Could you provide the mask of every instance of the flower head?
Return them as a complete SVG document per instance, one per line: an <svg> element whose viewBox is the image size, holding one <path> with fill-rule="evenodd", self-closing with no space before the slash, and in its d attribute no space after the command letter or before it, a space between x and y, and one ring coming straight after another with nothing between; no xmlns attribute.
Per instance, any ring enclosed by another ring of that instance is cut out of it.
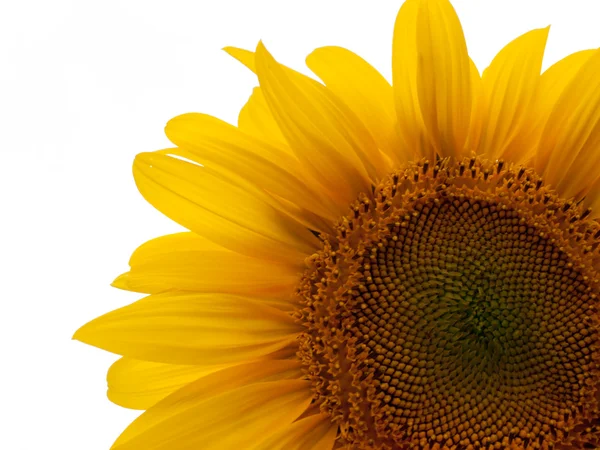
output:
<svg viewBox="0 0 600 450"><path fill-rule="evenodd" d="M407 0L399 12L394 32L392 85L363 59L341 47L318 48L306 60L321 83L278 63L260 42L255 52L231 48L225 49L257 75L259 85L241 111L237 128L204 114L186 114L170 120L165 132L176 147L136 156L133 171L139 191L156 208L191 231L153 239L134 251L130 271L115 279L114 286L150 295L96 319L79 329L74 338L124 356L108 371L109 397L117 404L146 411L117 439L114 449L462 449L575 449L600 447L598 271L600 267L600 50L578 51L540 73L548 29L531 30L504 47L481 76L469 57L460 22L448 0Z"/></svg>

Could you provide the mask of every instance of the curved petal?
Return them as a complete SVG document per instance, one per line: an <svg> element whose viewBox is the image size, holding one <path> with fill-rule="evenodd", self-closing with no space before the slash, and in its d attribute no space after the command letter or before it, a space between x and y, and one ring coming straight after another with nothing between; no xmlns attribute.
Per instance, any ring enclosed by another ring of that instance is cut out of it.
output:
<svg viewBox="0 0 600 450"><path fill-rule="evenodd" d="M542 130L545 123L554 106L563 92L581 68L592 56L596 50L584 50L569 55L555 63L544 72L541 77L539 91L540 106L538 115L541 117L538 127ZM543 173L546 167L549 156L549 148L539 147L536 152L535 168L538 173Z"/></svg>
<svg viewBox="0 0 600 450"><path fill-rule="evenodd" d="M316 414L297 421L282 429L257 446L255 450L332 450L336 439L338 426L332 422L331 417L324 414Z"/></svg>
<svg viewBox="0 0 600 450"><path fill-rule="evenodd" d="M273 373L277 373L277 379L292 378L296 379L301 377L300 367L295 357L294 346L263 356L258 362L251 362L240 365L232 364L211 366L201 365L177 365L152 362L123 357L116 361L110 368L107 375L108 389L107 395L110 400L123 407L134 409L148 409L161 400L182 387L201 379L200 383L204 386L202 390L196 389L196 394L205 396L216 395L222 391L237 387L245 383L249 376L269 376ZM259 378L252 381L269 381L269 379ZM274 361L289 359L291 355L293 360L283 361ZM212 377L207 376L216 372L220 372ZM228 370L223 370L232 366L236 366ZM239 370L245 370L242 375Z"/></svg>
<svg viewBox="0 0 600 450"><path fill-rule="evenodd" d="M292 268L266 260L248 257L216 246L211 242L191 232L185 232L160 237L147 242L135 250L130 260L131 270L121 275L113 282L113 286L130 291L152 294L171 290L239 294L250 296L271 303L279 304L288 302L299 277L300 273Z"/></svg>
<svg viewBox="0 0 600 450"><path fill-rule="evenodd" d="M250 70L255 73L256 73L255 61L254 52L244 49L228 46L223 48L224 51L247 67Z"/></svg>
<svg viewBox="0 0 600 450"><path fill-rule="evenodd" d="M399 148L396 130L396 116L394 106L393 90L390 84L380 73L361 57L342 47L329 46L316 49L306 59L307 65L325 84L338 97L351 109L367 128L381 150L397 162L405 162L413 155L401 153L403 149Z"/></svg>
<svg viewBox="0 0 600 450"><path fill-rule="evenodd" d="M548 162L543 174L547 183L557 187L562 196L568 197L581 194L598 176L597 168L600 161L600 153L598 149L600 145L600 75L600 50L596 50L594 54L585 62L563 91L550 114L540 141L540 148L544 148L548 153Z"/></svg>
<svg viewBox="0 0 600 450"><path fill-rule="evenodd" d="M163 293L149 296L132 304L108 313L89 322L77 330L73 338L108 351L137 359L163 363L215 365L246 361L255 359L282 348L295 338L301 329L288 314L241 296L188 293Z"/></svg>
<svg viewBox="0 0 600 450"><path fill-rule="evenodd" d="M417 89L423 120L432 144L438 154L442 157L463 155L470 123L472 98L471 89L471 66L463 31L459 20L449 0L428 0L420 2L417 17L416 33L418 58L417 71Z"/></svg>
<svg viewBox="0 0 600 450"><path fill-rule="evenodd" d="M346 205L355 199L359 193L369 189L371 183L385 175L387 167L383 157L369 133L352 112L328 91L326 87L303 75L279 65L260 43L256 53L256 67L261 88L271 111L292 149L314 177L328 190L330 194Z"/></svg>
<svg viewBox="0 0 600 450"><path fill-rule="evenodd" d="M419 0L406 0L402 5L396 19L394 30L392 52L392 75L394 96L397 121L397 130L404 147L404 152L411 154L418 158L423 156L433 158L433 152L425 137L424 126L417 91L417 39L416 28Z"/></svg>
<svg viewBox="0 0 600 450"><path fill-rule="evenodd" d="M177 365L138 360L126 357L122 357L111 365L107 375L108 389L107 396L114 403L127 408L145 410L180 388L207 375L223 369L223 366Z"/></svg>
<svg viewBox="0 0 600 450"><path fill-rule="evenodd" d="M190 152L197 162L229 175L233 179L242 178L263 191L285 199L332 221L338 217L331 215L331 205L322 194L318 193L319 187L305 174L296 158L247 135L231 125L208 115L196 113L182 115L170 120L165 129L166 136L177 146Z"/></svg>
<svg viewBox="0 0 600 450"><path fill-rule="evenodd" d="M183 388L156 405L131 424L117 440L112 448L116 450L136 450L142 448L146 450L196 450L200 448L208 450L216 450L242 448L273 434L292 423L310 404L312 397L309 381L300 380L289 380L258 382L251 382L261 377L253 374L246 378L246 384L236 389L223 391L222 387L227 381L215 380L208 396L202 394L206 389L201 380ZM247 372L238 371L238 376L243 377ZM214 388L221 392L214 396Z"/></svg>
<svg viewBox="0 0 600 450"><path fill-rule="evenodd" d="M231 250L251 256L300 265L305 257L318 249L318 240L307 229L260 198L256 194L233 184L222 175L209 168L183 161L156 152L139 154L135 160L133 170L135 181L144 198L161 212L185 227Z"/></svg>
<svg viewBox="0 0 600 450"><path fill-rule="evenodd" d="M477 67L474 62L470 59L472 95L472 104L471 117L466 145L467 154L470 153L479 153L479 146L483 124L483 115L485 104L483 93L483 86L481 76Z"/></svg>
<svg viewBox="0 0 600 450"><path fill-rule="evenodd" d="M528 140L538 118L536 106L542 61L549 28L533 30L522 35L505 46L497 55L483 74L483 92L486 108L482 134L478 152L493 160L501 158L518 162L530 156L535 146L523 144L537 139Z"/></svg>
<svg viewBox="0 0 600 450"><path fill-rule="evenodd" d="M269 109L260 87L255 87L249 99L240 112L238 118L238 128L246 133L260 138L268 142L272 142L279 148L284 148L288 150L288 154L291 152L283 135Z"/></svg>

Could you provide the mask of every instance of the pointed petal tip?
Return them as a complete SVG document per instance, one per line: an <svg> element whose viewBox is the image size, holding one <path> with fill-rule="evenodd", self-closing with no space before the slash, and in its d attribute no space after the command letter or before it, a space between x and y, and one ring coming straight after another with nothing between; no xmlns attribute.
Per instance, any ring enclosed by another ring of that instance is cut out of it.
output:
<svg viewBox="0 0 600 450"><path fill-rule="evenodd" d="M71 338L73 340L80 341L80 342L88 344L85 339L86 329L89 324L89 322L80 327L76 330Z"/></svg>
<svg viewBox="0 0 600 450"><path fill-rule="evenodd" d="M241 63L253 72L255 72L254 61L254 54L252 51L232 46L225 46L222 50Z"/></svg>
<svg viewBox="0 0 600 450"><path fill-rule="evenodd" d="M110 285L113 287L124 290L129 290L130 283L129 282L129 272L125 272L114 279Z"/></svg>

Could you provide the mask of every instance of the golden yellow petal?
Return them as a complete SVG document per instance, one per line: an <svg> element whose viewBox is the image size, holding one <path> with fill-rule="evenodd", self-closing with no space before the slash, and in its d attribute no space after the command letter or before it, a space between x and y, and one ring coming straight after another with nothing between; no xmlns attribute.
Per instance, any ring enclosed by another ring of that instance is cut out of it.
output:
<svg viewBox="0 0 600 450"><path fill-rule="evenodd" d="M256 73L255 65L254 52L247 50L230 46L228 46L223 48L224 51L237 60L243 64L250 70L255 73Z"/></svg>
<svg viewBox="0 0 600 450"><path fill-rule="evenodd" d="M459 20L449 0L424 0L419 3L416 32L418 58L417 71L417 91L424 124L432 144L441 157L463 155L469 128L472 102L471 83L471 66L463 31Z"/></svg>
<svg viewBox="0 0 600 450"><path fill-rule="evenodd" d="M539 108L538 115L540 119L537 126L542 132L546 121L554 106L564 90L573 79L584 63L586 63L595 52L595 50L584 50L569 55L555 63L544 72L541 77L539 89ZM538 173L543 173L546 167L550 153L551 148L539 147L536 153L535 164L535 168Z"/></svg>
<svg viewBox="0 0 600 450"><path fill-rule="evenodd" d="M238 128L246 133L272 143L279 148L286 149L288 154L292 152L291 151L273 116L270 111L260 87L255 87L249 99L240 112L238 118Z"/></svg>
<svg viewBox="0 0 600 450"><path fill-rule="evenodd" d="M224 366L175 365L138 360L126 357L122 357L111 366L107 376L108 388L107 397L114 403L127 408L145 410L180 388L209 374L221 370Z"/></svg>
<svg viewBox="0 0 600 450"><path fill-rule="evenodd" d="M197 386L190 385L163 400L134 421L117 440L113 446L113 450L196 450L200 448L207 450L218 450L242 448L252 449L255 443L275 433L292 423L310 404L312 397L309 381L300 380L283 380L249 384L208 397L197 394ZM219 389L220 383L216 379L215 388ZM239 375L243 377L245 373L240 371Z"/></svg>
<svg viewBox="0 0 600 450"><path fill-rule="evenodd" d="M113 282L113 286L127 290L150 294L172 290L240 294L249 296L273 305L281 306L287 303L289 309L294 286L302 273L288 266L269 261L246 256L215 246L209 241L191 232L163 236L152 240L139 247L133 254L130 260L130 271L121 275Z"/></svg>
<svg viewBox="0 0 600 450"><path fill-rule="evenodd" d="M338 97L351 109L367 128L375 140L379 148L398 163L407 161L413 154L404 154L399 145L396 127L396 115L394 107L393 89L390 84L380 73L361 57L342 47L329 46L316 49L308 56L306 61L308 66L325 84Z"/></svg>
<svg viewBox="0 0 600 450"><path fill-rule="evenodd" d="M417 158L424 156L433 158L433 151L425 136L424 126L419 103L417 87L417 35L416 29L419 0L406 0L402 5L395 22L392 52L392 75L394 96L397 120L397 130L403 146L403 151Z"/></svg>
<svg viewBox="0 0 600 450"><path fill-rule="evenodd" d="M282 198L331 221L338 218L331 213L332 204L319 190L319 186L304 172L296 158L250 136L229 124L208 115L196 113L192 113L179 116L169 121L165 129L167 137L179 147L191 153L194 160L204 165L229 176L232 180L241 179L248 181L252 186L243 185L244 188L257 187L260 191ZM269 202L274 196L264 196ZM279 202L271 202L277 206Z"/></svg>
<svg viewBox="0 0 600 450"><path fill-rule="evenodd" d="M485 107L485 100L483 94L483 85L480 73L474 62L470 58L470 66L472 94L472 105L471 116L467 140L465 147L466 149L466 154L473 153L478 153L479 144L481 136L483 123L483 115Z"/></svg>
<svg viewBox="0 0 600 450"><path fill-rule="evenodd" d="M486 107L482 133L478 153L485 155L491 159L503 159L509 161L520 162L530 157L535 148L525 145L526 139L530 134L538 118L536 103L538 98L538 90L542 61L549 28L533 30L522 35L505 46L497 55L483 74L483 91Z"/></svg>
<svg viewBox="0 0 600 450"><path fill-rule="evenodd" d="M136 158L133 169L134 177L139 190L146 199L161 212L185 227L231 250L250 256L301 265L304 258L318 248L318 240L304 226L282 213L256 194L233 184L221 174L209 168L176 159L156 152L139 154Z"/></svg>
<svg viewBox="0 0 600 450"><path fill-rule="evenodd" d="M600 145L600 75L600 50L596 50L592 56L585 62L564 89L553 108L546 123L540 142L540 148L548 153L548 162L542 174L546 182L558 188L561 195L568 198L582 194L597 177L600 160L598 149Z"/></svg>
<svg viewBox="0 0 600 450"><path fill-rule="evenodd" d="M357 197L359 192L369 188L371 182L385 175L386 167L383 157L369 133L349 110L322 85L303 75L279 65L260 43L256 53L256 66L260 85L270 109L287 141L298 157L309 171L327 190L332 197L347 205Z"/></svg>
<svg viewBox="0 0 600 450"><path fill-rule="evenodd" d="M330 416L323 414L316 414L297 421L282 429L257 446L255 450L330 450L333 448L337 434L338 425L333 424Z"/></svg>
<svg viewBox="0 0 600 450"><path fill-rule="evenodd" d="M223 294L177 293L165 293L150 296L99 317L86 324L75 333L74 338L91 345L128 357L162 363L215 365L246 361L258 358L284 347L295 338L300 328L288 314L245 297Z"/></svg>

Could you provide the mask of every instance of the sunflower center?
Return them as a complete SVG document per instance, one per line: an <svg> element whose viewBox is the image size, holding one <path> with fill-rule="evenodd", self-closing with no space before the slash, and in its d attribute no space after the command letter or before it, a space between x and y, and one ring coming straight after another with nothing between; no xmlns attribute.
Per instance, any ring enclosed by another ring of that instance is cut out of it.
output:
<svg viewBox="0 0 600 450"><path fill-rule="evenodd" d="M556 445L597 445L589 429L598 417L596 394L598 385L597 276L594 267L597 250L598 227L573 205L559 201L533 173L520 169L506 170L501 163L489 167L473 158L453 165L443 160L431 168L424 162L389 177L370 197L365 195L352 208L352 214L340 222L337 236L324 238L324 250L312 257L313 268L305 275L299 290L304 307L298 314L306 328L301 341L301 355L323 408L340 424L343 439L357 448L399 448L405 444L418 448L547 448Z"/></svg>

